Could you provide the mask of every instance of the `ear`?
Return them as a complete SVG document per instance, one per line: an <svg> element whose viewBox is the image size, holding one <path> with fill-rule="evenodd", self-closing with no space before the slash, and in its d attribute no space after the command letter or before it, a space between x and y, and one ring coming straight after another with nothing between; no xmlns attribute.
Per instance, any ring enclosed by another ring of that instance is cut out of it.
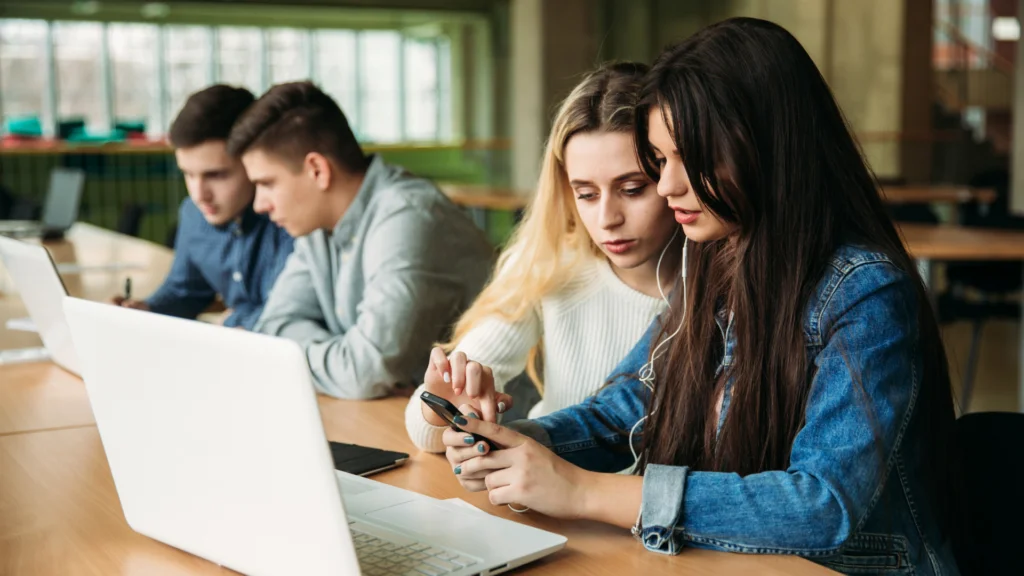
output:
<svg viewBox="0 0 1024 576"><path fill-rule="evenodd" d="M302 169L306 174L314 183L318 190L323 191L327 190L331 185L333 177L332 166L325 156L316 152L310 152L305 156Z"/></svg>

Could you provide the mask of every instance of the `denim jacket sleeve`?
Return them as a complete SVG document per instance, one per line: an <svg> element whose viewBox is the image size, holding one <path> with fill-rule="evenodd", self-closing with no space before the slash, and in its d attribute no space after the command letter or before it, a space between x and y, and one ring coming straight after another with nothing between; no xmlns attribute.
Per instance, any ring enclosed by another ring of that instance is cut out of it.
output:
<svg viewBox="0 0 1024 576"><path fill-rule="evenodd" d="M793 442L789 469L741 476L730 473L690 471L685 467L649 465L644 476L642 516L644 546L651 550L675 555L685 545L729 551L755 553L788 553L812 556L836 552L877 504L911 415L918 388L920 361L917 345L917 298L911 278L888 262L872 262L850 269L824 293L820 311L812 307L808 320L811 332L808 353L813 360L813 376L803 427Z"/></svg>
<svg viewBox="0 0 1024 576"><path fill-rule="evenodd" d="M648 397L647 391L637 378L639 373L648 360L651 340L660 328L660 321L656 318L641 339L620 363L609 377L610 384L600 389L595 395L581 403L533 420L523 420L510 423L509 427L533 438L573 464L592 471L613 472L627 468L634 462L627 443L628 433L635 425L634 444L638 446L643 427L637 424L643 418Z"/></svg>

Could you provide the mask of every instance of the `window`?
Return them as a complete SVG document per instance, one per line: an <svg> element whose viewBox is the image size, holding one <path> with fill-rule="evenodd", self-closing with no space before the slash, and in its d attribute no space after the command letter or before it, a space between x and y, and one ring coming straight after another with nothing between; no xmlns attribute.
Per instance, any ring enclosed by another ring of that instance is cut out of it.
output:
<svg viewBox="0 0 1024 576"><path fill-rule="evenodd" d="M273 84L310 79L309 52L307 41L308 35L305 30L289 29L270 29L268 33L268 53L270 64L270 83Z"/></svg>
<svg viewBox="0 0 1024 576"><path fill-rule="evenodd" d="M84 126L92 130L102 129L107 121L104 99L101 51L103 29L100 23L82 23L56 22L52 34L57 76L56 87L58 122L83 120Z"/></svg>
<svg viewBox="0 0 1024 576"><path fill-rule="evenodd" d="M113 114L115 123L121 122L144 123L148 132L155 134L163 133L165 127L155 125L160 122L156 72L157 53L155 39L159 31L157 26L142 24L109 24L107 29L113 88Z"/></svg>
<svg viewBox="0 0 1024 576"><path fill-rule="evenodd" d="M265 90L263 75L263 56L262 32L259 28L220 27L217 32L217 53L218 59L217 82L244 87L258 95Z"/></svg>
<svg viewBox="0 0 1024 576"><path fill-rule="evenodd" d="M446 37L407 37L395 30L345 30L176 25L0 19L0 118L7 124L18 118L18 132L68 135L78 120L90 131L104 132L120 124L143 124L151 137L162 136L188 96L216 82L245 87L258 96L272 84L311 79L338 102L359 140L374 143L441 141L451 136L450 46ZM63 131L57 130L57 121L64 122Z"/></svg>
<svg viewBox="0 0 1024 576"><path fill-rule="evenodd" d="M48 122L48 112L44 107L42 95L46 93L47 87L46 72L47 68L46 59L47 25L45 21L37 20L1 20L0 25L0 104L5 119L23 119L34 116L42 125Z"/></svg>
<svg viewBox="0 0 1024 576"><path fill-rule="evenodd" d="M360 42L359 57L360 74L358 80L360 92L361 112L360 123L362 136L370 142L393 142L403 139L400 100L400 83L401 73L399 69L402 39L397 32L372 31L361 33L359 38Z"/></svg>
<svg viewBox="0 0 1024 576"><path fill-rule="evenodd" d="M433 41L409 40L404 44L406 77L405 88L405 99L406 139L416 141L436 140L438 135L439 88L437 62L437 45Z"/></svg>
<svg viewBox="0 0 1024 576"><path fill-rule="evenodd" d="M337 102L346 116L352 128L359 137L359 120L360 116L356 72L356 59L357 37L355 32L344 30L316 31L314 38L316 57L314 76L319 82L319 86Z"/></svg>
<svg viewBox="0 0 1024 576"><path fill-rule="evenodd" d="M211 32L209 28L197 26L168 26L166 30L165 51L167 80L165 99L168 118L168 123L175 117L189 95L206 87L213 83L211 59L212 51Z"/></svg>

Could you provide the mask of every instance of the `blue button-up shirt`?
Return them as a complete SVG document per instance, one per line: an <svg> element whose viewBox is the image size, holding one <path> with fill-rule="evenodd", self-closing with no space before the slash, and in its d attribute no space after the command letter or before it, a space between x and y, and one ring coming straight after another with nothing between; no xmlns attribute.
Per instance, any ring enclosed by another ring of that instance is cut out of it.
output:
<svg viewBox="0 0 1024 576"><path fill-rule="evenodd" d="M158 313L185 318L195 318L209 306L218 293L232 313L224 322L224 326L252 328L262 312L265 301L293 246L293 239L265 216L256 214L249 206L241 216L225 226L217 227L208 223L189 197L180 206L175 258L170 272L164 283L147 301L151 310Z"/></svg>

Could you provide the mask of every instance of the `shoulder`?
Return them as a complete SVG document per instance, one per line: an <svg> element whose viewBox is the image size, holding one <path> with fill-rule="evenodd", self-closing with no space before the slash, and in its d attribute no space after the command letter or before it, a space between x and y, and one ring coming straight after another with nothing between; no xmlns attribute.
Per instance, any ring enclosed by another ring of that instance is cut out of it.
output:
<svg viewBox="0 0 1024 576"><path fill-rule="evenodd" d="M808 336L819 343L839 320L856 307L860 309L859 315L875 318L881 323L908 315L914 315L919 302L917 287L919 280L916 273L903 270L885 253L854 245L844 245L838 249L832 257L809 304L806 321Z"/></svg>
<svg viewBox="0 0 1024 576"><path fill-rule="evenodd" d="M191 227L196 226L200 223L205 223L205 219L200 211L190 197L186 196L181 203L179 207L179 229L185 226Z"/></svg>
<svg viewBox="0 0 1024 576"><path fill-rule="evenodd" d="M177 251L194 245L197 238L203 236L208 230L212 228L206 221L201 212L189 197L186 197L179 206L179 210L176 234L175 247Z"/></svg>
<svg viewBox="0 0 1024 576"><path fill-rule="evenodd" d="M378 211L393 212L408 208L430 208L440 203L444 203L447 199L443 194L430 180L413 175L400 166L381 164L382 173L377 179L376 184L378 188L374 193L374 201L378 206Z"/></svg>

